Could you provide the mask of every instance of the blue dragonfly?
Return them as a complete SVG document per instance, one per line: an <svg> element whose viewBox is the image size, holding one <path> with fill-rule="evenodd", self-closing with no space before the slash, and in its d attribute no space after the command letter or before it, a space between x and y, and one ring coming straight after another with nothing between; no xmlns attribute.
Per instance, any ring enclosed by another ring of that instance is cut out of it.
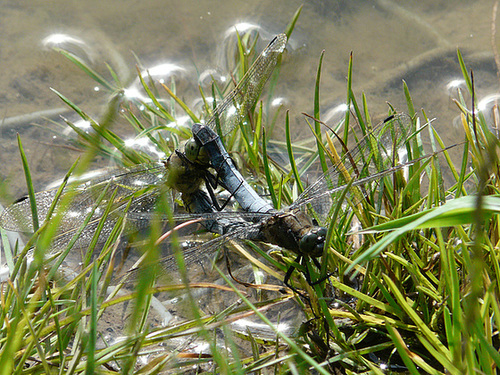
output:
<svg viewBox="0 0 500 375"><path fill-rule="evenodd" d="M143 164L131 169L106 170L101 176L74 184L69 191L74 197L62 212L61 226L53 244L54 248L63 248L74 238L73 246L84 247L91 242L105 211L110 211L99 234L103 242L121 218L126 216L124 231L130 232L148 225L159 196L165 186L181 193L185 206L190 212L186 214L173 214L173 220L202 219L205 228L222 236L186 252L186 262L197 261L202 254L211 254L215 248L232 239L250 239L276 244L297 254L296 262L303 265L309 258L314 260L323 255L327 230L311 219L308 210L327 215L329 208L346 190L359 189L358 197L364 197L370 185L404 167L404 163L395 165L396 155L402 148L411 131L411 119L403 114L396 114L380 124L353 146L344 144L344 157L304 191L292 205L282 210L277 210L252 189L235 166L224 147L216 128L220 128L220 134L225 135L232 131L242 119L246 111L254 105L285 47L287 39L283 33L274 38L259 56L235 89L217 106L207 124L193 124L193 138L186 143L183 150L177 150L166 160L154 163ZM0 217L0 226L7 230L28 232L33 231L30 202L25 197L6 209ZM222 211L212 190L218 183L229 192L239 203L244 212ZM46 220L57 190L46 190L35 195L40 223ZM292 266L284 277L287 284L293 270ZM355 204L361 200L353 196L350 200ZM170 267L171 259L166 259L165 264Z"/></svg>
<svg viewBox="0 0 500 375"><path fill-rule="evenodd" d="M227 214L227 219L219 218L211 221L209 211L221 211L213 190L219 183L224 187L224 182L217 179L210 171L211 165L203 152L193 151L196 142L191 140L186 142L183 149L175 150L166 160L142 164L132 168L112 168L101 171L98 176L84 177L66 187L60 199L62 202L69 193L73 196L62 212L62 218L53 245L56 250L68 245L76 235L73 246L84 247L90 243L105 211L109 211L100 234L100 242L104 241L111 232L120 217L127 216L124 232L132 232L147 226L152 216L157 199L164 188L180 193L185 206L191 213L174 215L174 220L189 220L197 214L207 214L204 224L211 232L222 233L228 231L234 221L240 221L235 214ZM249 109L254 106L286 46L287 38L285 34L278 34L261 53L238 84L216 107L206 125L214 130L217 126L222 135L227 135L242 121ZM0 216L0 227L10 231L30 233L34 232L31 204L28 197L22 197L3 211ZM36 193L35 198L39 223L45 222L52 211L52 204L57 194L57 188ZM245 181L240 188L248 188ZM240 180L244 181L237 170Z"/></svg>
<svg viewBox="0 0 500 375"><path fill-rule="evenodd" d="M292 251L297 255L295 263L300 264L307 270L306 261L313 260L319 268L319 264L316 259L323 255L327 229L317 224L307 212L308 211L328 217L329 210L341 199L346 197L347 190L357 193L347 195L354 206L367 195L372 185L377 185L381 179L418 161L433 156L430 155L404 163L399 163L398 159L405 150L405 145L412 133L412 119L404 113L397 113L383 120L364 136L353 133L350 137L356 139L356 143L351 147L341 142L345 154L303 192L290 206L277 211L269 202L258 195L242 178L223 145L220 138L211 128L201 124L195 124L192 129L197 148L208 154L212 166L217 172L219 180L238 202L244 211L258 215L259 219L258 223L230 232L232 237L238 232L239 237L250 238L278 245ZM294 268L290 266L283 280L287 286ZM307 282L313 283L306 272ZM324 220L325 225L332 224Z"/></svg>

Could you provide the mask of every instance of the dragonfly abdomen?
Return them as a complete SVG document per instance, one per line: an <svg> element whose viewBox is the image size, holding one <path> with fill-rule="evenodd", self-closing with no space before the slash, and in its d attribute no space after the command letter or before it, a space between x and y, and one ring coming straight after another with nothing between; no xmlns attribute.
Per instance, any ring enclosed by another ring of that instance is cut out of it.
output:
<svg viewBox="0 0 500 375"><path fill-rule="evenodd" d="M236 199L245 211L257 213L270 213L275 211L274 207L269 203L260 197L250 186L243 177L234 164L224 147L219 136L210 128L202 124L197 123L193 125L193 134L195 138L205 150L209 156L213 167L216 170L218 178L221 183Z"/></svg>

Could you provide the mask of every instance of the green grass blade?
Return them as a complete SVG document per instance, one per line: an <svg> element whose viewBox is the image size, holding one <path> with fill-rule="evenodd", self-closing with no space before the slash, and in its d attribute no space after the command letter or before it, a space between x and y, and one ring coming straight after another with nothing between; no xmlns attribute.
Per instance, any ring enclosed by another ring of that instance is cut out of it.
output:
<svg viewBox="0 0 500 375"><path fill-rule="evenodd" d="M466 66L465 62L461 53L459 49L457 49L457 55L461 71L462 71L462 75L466 83L469 92L472 92L473 90L472 82L469 76L469 72Z"/></svg>
<svg viewBox="0 0 500 375"><path fill-rule="evenodd" d="M20 135L17 135L18 145L19 149L24 171L26 181L32 216L33 228L35 232L39 230L39 223L38 219L37 206L33 184L30 171L28 162L22 146Z"/></svg>
<svg viewBox="0 0 500 375"><path fill-rule="evenodd" d="M95 81L111 92L114 92L117 88L111 84L93 69L89 66L81 59L75 55L69 52L59 48L53 48L64 56L83 71Z"/></svg>
<svg viewBox="0 0 500 375"><path fill-rule="evenodd" d="M321 69L325 51L323 50L320 56L317 72L315 84L314 99L314 119L315 117L314 126L314 131L317 141L317 149L320 162L324 174L328 171L325 154L323 150L323 146L321 132L321 123L317 120L320 120L320 87Z"/></svg>
<svg viewBox="0 0 500 375"><path fill-rule="evenodd" d="M97 327L98 295L97 287L98 279L98 269L96 264L94 263L91 274L90 303L90 308L91 312L90 316L88 336L87 342L85 350L87 358L86 359L85 374L88 375L94 374L96 371L95 355L96 351L97 337Z"/></svg>
<svg viewBox="0 0 500 375"><path fill-rule="evenodd" d="M185 112L191 119L193 122L198 123L200 122L199 118L195 115L185 103L167 86L165 84L161 83L162 86L165 90ZM175 121L175 119L169 116L170 121Z"/></svg>
<svg viewBox="0 0 500 375"><path fill-rule="evenodd" d="M294 29L302 10L303 6L304 5L300 5L298 9L295 12L291 20L285 29L285 34L286 34L288 39L290 39L290 37Z"/></svg>
<svg viewBox="0 0 500 375"><path fill-rule="evenodd" d="M279 202L276 195L273 184L270 168L270 162L267 155L267 139L265 129L263 129L263 151L262 149L263 162L264 172L266 177L267 183L272 201L275 208L279 210Z"/></svg>
<svg viewBox="0 0 500 375"><path fill-rule="evenodd" d="M303 192L304 189L302 184L293 153L292 144L290 133L289 112L287 110L285 120L285 131L287 151L290 164L290 168L294 176L298 189L299 194Z"/></svg>
<svg viewBox="0 0 500 375"><path fill-rule="evenodd" d="M424 360L409 350L410 345L405 343L402 337L396 329L386 320L385 326L398 352L406 367L406 370L411 374L415 375L420 374L420 371L418 370L414 361L424 370L428 373L433 374L438 374L439 372L437 370L430 368Z"/></svg>
<svg viewBox="0 0 500 375"><path fill-rule="evenodd" d="M409 117L414 118L416 114L413 103L413 101L410 94L409 89L405 80L403 80L403 88L406 99Z"/></svg>
<svg viewBox="0 0 500 375"><path fill-rule="evenodd" d="M460 374L457 368L452 364L449 351L439 339L436 334L436 333L429 329L428 325L422 320L403 295L398 287L391 278L383 274L384 280L388 285L391 291L398 303L403 309L411 321L416 324L419 330L419 336L421 337L421 341L430 353L452 374Z"/></svg>

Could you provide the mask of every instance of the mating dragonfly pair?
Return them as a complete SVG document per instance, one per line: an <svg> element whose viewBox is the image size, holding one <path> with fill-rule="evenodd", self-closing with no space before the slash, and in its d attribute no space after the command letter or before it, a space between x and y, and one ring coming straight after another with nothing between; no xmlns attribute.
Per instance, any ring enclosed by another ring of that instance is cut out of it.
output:
<svg viewBox="0 0 500 375"><path fill-rule="evenodd" d="M226 241L233 239L247 239L263 241L281 246L297 254L296 262L302 264L308 259L320 257L324 251L327 229L317 225L306 212L327 212L338 196L345 197L346 189L357 189L361 200L366 191L363 187L403 168L405 164L393 165L397 154L404 145L411 132L411 119L405 114L395 114L375 127L348 150L344 144L344 156L315 182L306 189L291 206L279 211L256 193L238 171L215 130L218 126L223 137L232 131L244 117L249 108L254 106L286 45L287 35L279 34L267 46L234 90L219 104L206 124L195 123L192 128L193 138L186 143L183 150L176 150L167 160L156 163L140 165L132 169L115 169L101 177L73 187L70 192L73 196L63 211L58 234L53 243L54 249L66 246L75 234L79 236L74 246L83 247L89 243L105 211L109 213L100 234L102 239L109 235L120 217L126 216L126 230L138 229L147 224L161 191L166 186L181 193L185 206L192 214L173 215L173 220L202 219L205 228L222 235L200 246L190 260L199 259L199 252L209 252ZM7 230L28 232L33 230L30 201L25 198L8 207L0 217L0 226ZM219 207L213 189L217 183L227 190L240 205L244 213L223 210ZM57 190L41 191L35 195L39 222L46 221ZM286 285L293 271L291 267L285 277Z"/></svg>

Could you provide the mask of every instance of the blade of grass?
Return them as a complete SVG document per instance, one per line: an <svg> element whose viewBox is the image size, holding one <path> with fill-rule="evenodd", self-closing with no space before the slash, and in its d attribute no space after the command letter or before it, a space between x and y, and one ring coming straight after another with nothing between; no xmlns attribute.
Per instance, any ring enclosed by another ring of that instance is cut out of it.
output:
<svg viewBox="0 0 500 375"><path fill-rule="evenodd" d="M328 169L324 152L321 134L321 123L317 120L320 120L320 87L321 69L325 51L323 50L320 56L317 72L315 84L314 99L314 126L314 131L317 141L317 150L319 158L323 173L327 173Z"/></svg>
<svg viewBox="0 0 500 375"><path fill-rule="evenodd" d="M274 188L269 164L269 160L267 154L267 139L265 129L263 129L263 151L262 149L263 163L264 171L269 191L273 204L276 209L279 209L278 204L279 206L279 204Z"/></svg>
<svg viewBox="0 0 500 375"><path fill-rule="evenodd" d="M294 29L302 10L303 6L304 5L300 5L293 15L291 20L285 29L285 34L286 34L288 39L290 39L290 37Z"/></svg>
<svg viewBox="0 0 500 375"><path fill-rule="evenodd" d="M95 357L97 340L97 323L98 325L97 317L98 305L97 307L98 299L98 290L97 292L98 275L97 277L98 272L97 265L94 263L91 274L90 303L90 308L91 312L90 314L88 335L87 344L85 350L86 354L85 369L85 374L90 375L95 373L96 369Z"/></svg>
<svg viewBox="0 0 500 375"><path fill-rule="evenodd" d="M89 66L81 59L75 55L69 52L59 48L54 48L54 50L60 53L68 59L83 71L95 81L111 92L117 91L117 88L111 84L93 69Z"/></svg>
<svg viewBox="0 0 500 375"><path fill-rule="evenodd" d="M285 129L286 143L290 165L290 168L294 176L298 189L298 193L301 194L304 190L300 176L295 160L293 153L292 144L290 133L289 112L287 109L285 120Z"/></svg>
<svg viewBox="0 0 500 375"><path fill-rule="evenodd" d="M167 92L175 101L185 112L191 119L193 122L198 123L200 122L199 118L195 115L185 103L167 86L165 84L161 83L162 86ZM168 118L173 122L175 122L175 118Z"/></svg>
<svg viewBox="0 0 500 375"><path fill-rule="evenodd" d="M273 330L278 337L287 343L294 352L295 352L311 366L317 371L321 374L327 375L329 371L327 371L322 367L311 357L300 348L295 342L285 335L264 315L239 291L236 287L224 274L217 266L215 266L218 271L228 285L237 293L239 298L267 325Z"/></svg>
<svg viewBox="0 0 500 375"><path fill-rule="evenodd" d="M399 305L403 308L409 319L415 323L419 329L419 338L422 343L430 353L435 358L452 374L460 374L460 372L451 361L450 353L447 347L444 346L437 336L435 332L431 331L426 323L421 320L417 313L408 302L401 292L397 285L387 276L387 275L383 275L384 280L388 285L392 293L395 297Z"/></svg>
<svg viewBox="0 0 500 375"><path fill-rule="evenodd" d="M37 206L34 189L28 162L22 146L20 135L17 135L18 145L19 149L24 171L28 191L28 195L30 202L33 226L33 230L36 232L39 228L39 223L38 219Z"/></svg>
<svg viewBox="0 0 500 375"><path fill-rule="evenodd" d="M425 361L424 361L409 350L409 345L405 343L402 337L396 329L386 320L385 326L398 352L406 367L406 370L411 374L415 375L420 374L413 360L418 360L419 366L423 369L429 373L437 373L437 371L428 367Z"/></svg>

